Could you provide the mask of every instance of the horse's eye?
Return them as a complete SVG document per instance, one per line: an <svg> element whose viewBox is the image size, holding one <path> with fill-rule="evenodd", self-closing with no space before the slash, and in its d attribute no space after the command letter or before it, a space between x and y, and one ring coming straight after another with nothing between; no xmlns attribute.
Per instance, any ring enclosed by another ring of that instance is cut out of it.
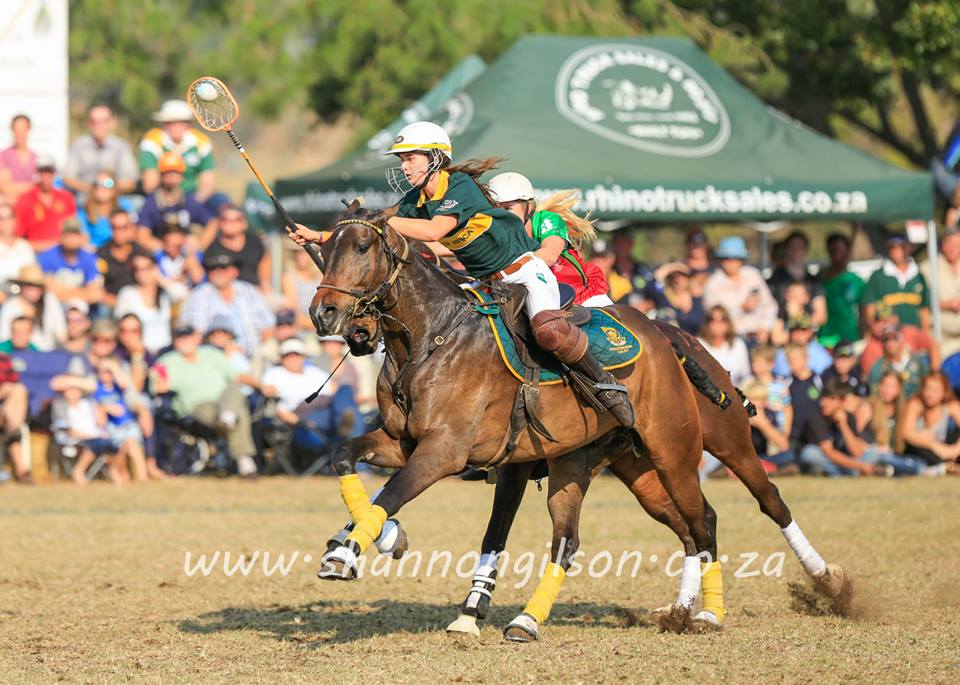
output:
<svg viewBox="0 0 960 685"><path fill-rule="evenodd" d="M362 254L367 252L371 246L369 242L364 243L356 243L355 249L358 254Z"/></svg>

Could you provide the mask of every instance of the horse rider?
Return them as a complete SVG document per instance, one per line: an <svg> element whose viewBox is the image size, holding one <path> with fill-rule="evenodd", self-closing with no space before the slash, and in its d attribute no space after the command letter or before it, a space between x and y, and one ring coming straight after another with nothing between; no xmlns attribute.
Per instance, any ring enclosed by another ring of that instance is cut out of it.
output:
<svg viewBox="0 0 960 685"><path fill-rule="evenodd" d="M550 267L559 282L571 286L575 293L574 303L589 307L601 307L614 304L609 295L609 285L603 273L597 266L583 260L576 247L581 241L593 239L596 235L591 221L575 214L572 210L578 199L577 191L568 190L556 192L538 205L532 184L524 175L514 172L504 172L493 177L487 185L498 206L513 212L524 222L525 231L540 245L535 253Z"/></svg>

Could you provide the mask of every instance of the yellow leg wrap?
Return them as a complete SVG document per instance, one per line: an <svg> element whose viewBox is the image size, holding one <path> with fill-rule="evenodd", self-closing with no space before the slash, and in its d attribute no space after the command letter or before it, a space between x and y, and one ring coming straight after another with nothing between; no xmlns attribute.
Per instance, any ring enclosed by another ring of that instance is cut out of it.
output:
<svg viewBox="0 0 960 685"><path fill-rule="evenodd" d="M358 474L350 474L339 477L341 495L345 505L353 521L357 522L370 506L370 500L360 479Z"/></svg>
<svg viewBox="0 0 960 685"><path fill-rule="evenodd" d="M361 552L365 551L369 546L380 534L387 517L387 513L382 507L375 505L370 505L367 509L356 522L353 530L347 537L347 541L351 541L355 542L359 545Z"/></svg>
<svg viewBox="0 0 960 685"><path fill-rule="evenodd" d="M703 597L703 609L714 614L722 624L726 611L724 606L721 562L701 563L701 585Z"/></svg>
<svg viewBox="0 0 960 685"><path fill-rule="evenodd" d="M539 625L544 623L548 617L565 579L565 572L563 568L554 562L550 562L547 566L532 597L524 608L523 612L535 618Z"/></svg>

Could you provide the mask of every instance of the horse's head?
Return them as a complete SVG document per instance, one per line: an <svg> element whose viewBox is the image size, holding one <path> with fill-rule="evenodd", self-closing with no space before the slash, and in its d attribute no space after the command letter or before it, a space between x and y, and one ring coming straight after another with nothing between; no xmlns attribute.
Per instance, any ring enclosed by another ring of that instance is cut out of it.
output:
<svg viewBox="0 0 960 685"><path fill-rule="evenodd" d="M324 242L321 251L326 267L321 284L310 305L309 314L319 335L343 335L354 355L368 354L374 351L380 335L378 320L390 293L405 258L398 251L403 252L406 245L400 237L392 234L385 223L391 214L363 209L355 200L337 223L332 235Z"/></svg>

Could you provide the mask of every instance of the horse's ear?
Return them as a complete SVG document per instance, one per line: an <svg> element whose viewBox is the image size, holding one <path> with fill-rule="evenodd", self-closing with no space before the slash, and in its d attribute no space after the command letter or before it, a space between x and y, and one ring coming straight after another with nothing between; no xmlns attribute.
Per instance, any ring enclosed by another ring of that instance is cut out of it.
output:
<svg viewBox="0 0 960 685"><path fill-rule="evenodd" d="M362 207L364 203L364 198L361 196L348 203L344 200L340 200L345 204L346 208L344 215L346 217L352 216L356 214Z"/></svg>

